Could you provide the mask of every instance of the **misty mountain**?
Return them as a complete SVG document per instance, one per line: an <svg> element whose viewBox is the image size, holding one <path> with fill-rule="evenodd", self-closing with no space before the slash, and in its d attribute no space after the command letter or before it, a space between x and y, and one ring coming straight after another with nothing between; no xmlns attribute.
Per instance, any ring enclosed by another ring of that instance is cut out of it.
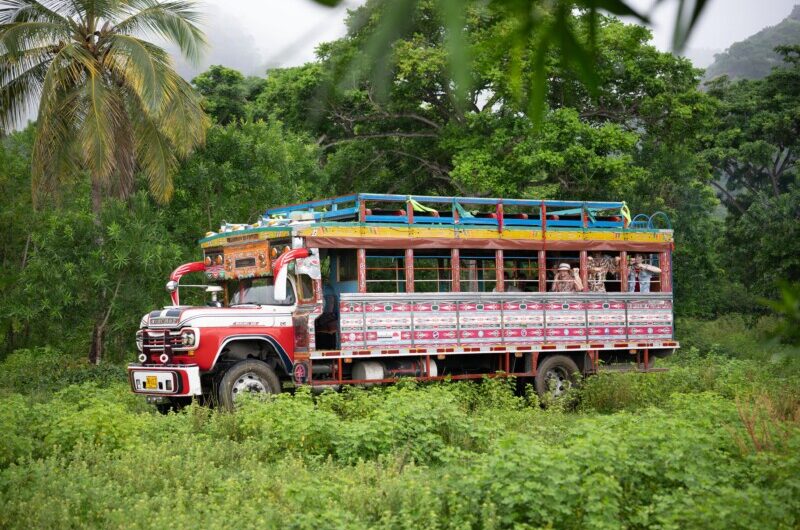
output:
<svg viewBox="0 0 800 530"><path fill-rule="evenodd" d="M725 51L715 56L715 60L706 70L705 79L709 80L722 75L726 75L733 79L759 79L765 77L774 67L783 65L780 57L774 50L775 46L784 45L800 44L800 5L795 5L791 14L777 25L768 27L742 41L734 43Z"/></svg>

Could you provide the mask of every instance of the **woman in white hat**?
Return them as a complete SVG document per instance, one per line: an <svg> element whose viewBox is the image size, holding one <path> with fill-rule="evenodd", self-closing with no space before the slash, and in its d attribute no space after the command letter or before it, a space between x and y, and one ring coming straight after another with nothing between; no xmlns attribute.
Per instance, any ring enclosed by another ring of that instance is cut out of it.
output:
<svg viewBox="0 0 800 530"><path fill-rule="evenodd" d="M578 292L583 290L583 286L578 269L572 269L570 265L566 263L560 263L556 272L551 288L551 292Z"/></svg>

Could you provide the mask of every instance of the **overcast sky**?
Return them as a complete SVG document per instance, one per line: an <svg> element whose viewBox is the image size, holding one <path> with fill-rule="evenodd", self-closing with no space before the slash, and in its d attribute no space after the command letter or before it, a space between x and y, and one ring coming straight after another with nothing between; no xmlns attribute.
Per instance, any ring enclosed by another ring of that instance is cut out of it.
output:
<svg viewBox="0 0 800 530"><path fill-rule="evenodd" d="M238 69L247 74L263 74L267 67L298 65L314 59L314 49L320 43L338 38L345 33L344 21L347 9L361 4L364 0L347 0L335 8L322 7L310 0L206 0L201 4L206 16L205 28L211 44L202 62L196 68L179 60L179 71L187 78L213 64L221 64ZM735 42L746 38L764 27L778 23L790 13L794 4L800 0L710 0L685 52L698 66L705 67L713 61L713 54L722 51ZM654 42L662 50L670 49L677 0L665 0L653 11L654 0L630 0L639 10L652 13Z"/></svg>

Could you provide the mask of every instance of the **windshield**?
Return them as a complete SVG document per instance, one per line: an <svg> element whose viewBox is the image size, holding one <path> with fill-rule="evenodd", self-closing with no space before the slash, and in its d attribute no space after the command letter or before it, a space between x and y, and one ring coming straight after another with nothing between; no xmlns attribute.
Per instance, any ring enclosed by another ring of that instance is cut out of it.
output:
<svg viewBox="0 0 800 530"><path fill-rule="evenodd" d="M274 286L272 278L259 278L255 279L243 279L229 284L230 302L230 306L245 304L272 305L293 305L295 302L295 296L291 285L287 285L287 298L283 301L276 301L274 297Z"/></svg>

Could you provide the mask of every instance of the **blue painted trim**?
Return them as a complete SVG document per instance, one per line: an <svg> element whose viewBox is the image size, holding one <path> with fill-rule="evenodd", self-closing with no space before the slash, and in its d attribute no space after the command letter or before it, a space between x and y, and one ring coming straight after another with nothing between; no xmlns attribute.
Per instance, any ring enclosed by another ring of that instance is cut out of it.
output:
<svg viewBox="0 0 800 530"><path fill-rule="evenodd" d="M379 215L366 215L366 221L368 222L372 221L379 222L408 222L408 216L401 216Z"/></svg>

